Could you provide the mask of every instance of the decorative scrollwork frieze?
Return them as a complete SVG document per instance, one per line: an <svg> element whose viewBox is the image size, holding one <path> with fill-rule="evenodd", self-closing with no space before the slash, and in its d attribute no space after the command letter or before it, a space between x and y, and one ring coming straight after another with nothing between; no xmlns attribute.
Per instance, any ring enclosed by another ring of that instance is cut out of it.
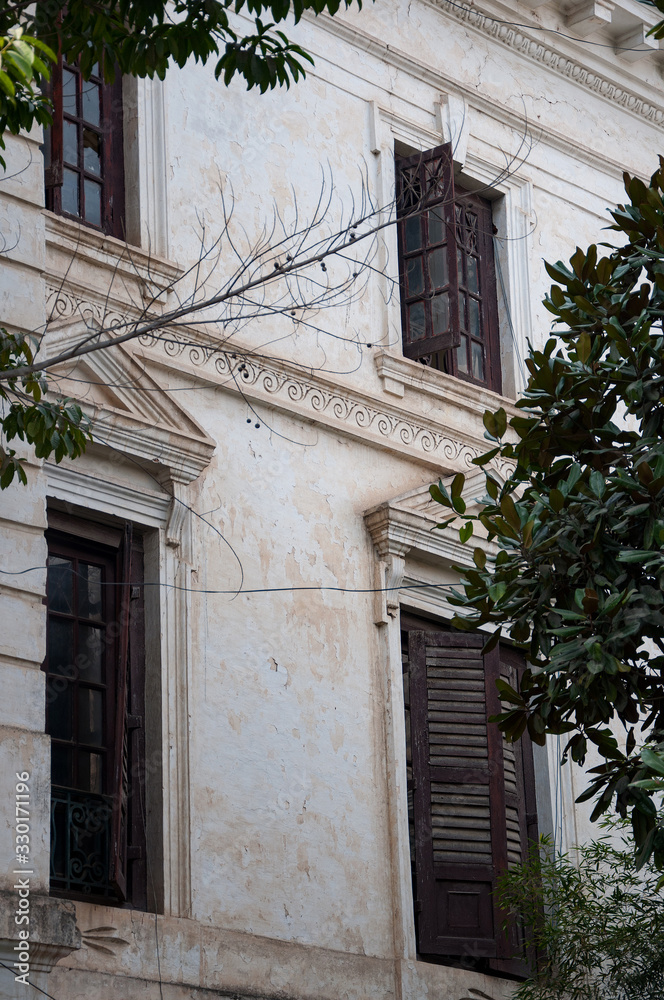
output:
<svg viewBox="0 0 664 1000"><path fill-rule="evenodd" d="M567 57L541 41L530 36L524 31L481 12L471 5L447 0L435 0L436 4L452 17L479 30L512 49L528 57L641 118L661 127L664 123L664 110L648 102L637 94L619 86L610 79Z"/></svg>

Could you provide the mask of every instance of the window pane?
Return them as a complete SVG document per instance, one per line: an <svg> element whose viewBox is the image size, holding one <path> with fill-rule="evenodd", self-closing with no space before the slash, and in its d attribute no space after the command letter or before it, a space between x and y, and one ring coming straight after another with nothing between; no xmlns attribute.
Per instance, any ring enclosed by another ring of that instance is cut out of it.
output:
<svg viewBox="0 0 664 1000"><path fill-rule="evenodd" d="M60 620L49 615L47 648L48 658L48 672L70 677L75 676L74 655L73 622Z"/></svg>
<svg viewBox="0 0 664 1000"><path fill-rule="evenodd" d="M434 244L444 242L446 238L444 214L442 208L430 210L428 217L429 219L429 243Z"/></svg>
<svg viewBox="0 0 664 1000"><path fill-rule="evenodd" d="M422 257L417 257L406 262L407 274L407 296L421 295L424 290L424 278Z"/></svg>
<svg viewBox="0 0 664 1000"><path fill-rule="evenodd" d="M473 341L471 345L472 357L472 373L475 378L484 381L484 369L483 346L479 342Z"/></svg>
<svg viewBox="0 0 664 1000"><path fill-rule="evenodd" d="M79 562L79 585L78 612L81 617L97 620L102 620L102 567L96 565Z"/></svg>
<svg viewBox="0 0 664 1000"><path fill-rule="evenodd" d="M73 786L72 763L72 750L54 743L51 746L51 779L53 784L68 787Z"/></svg>
<svg viewBox="0 0 664 1000"><path fill-rule="evenodd" d="M77 74L76 74L67 69L63 69L63 112L77 117L76 85L77 79Z"/></svg>
<svg viewBox="0 0 664 1000"><path fill-rule="evenodd" d="M83 144L84 166L85 170L92 172L99 176L101 175L101 164L100 160L101 144L101 138L99 134L90 129L85 128L83 131Z"/></svg>
<svg viewBox="0 0 664 1000"><path fill-rule="evenodd" d="M465 256L462 251L458 246L457 248L457 268L458 278L459 284L465 287L464 274L464 258Z"/></svg>
<svg viewBox="0 0 664 1000"><path fill-rule="evenodd" d="M477 215L473 212L466 210L466 223L467 227L466 240L466 244L469 251L476 251L477 247L477 229L478 219Z"/></svg>
<svg viewBox="0 0 664 1000"><path fill-rule="evenodd" d="M447 286L449 281L448 271L447 254L446 248L441 248L432 251L429 257L429 265L431 284L434 289Z"/></svg>
<svg viewBox="0 0 664 1000"><path fill-rule="evenodd" d="M480 327L480 316L479 301L470 297L469 302L469 331L473 337L481 337L482 333Z"/></svg>
<svg viewBox="0 0 664 1000"><path fill-rule="evenodd" d="M416 302L408 307L410 341L413 342L423 339L426 335L424 306L424 302Z"/></svg>
<svg viewBox="0 0 664 1000"><path fill-rule="evenodd" d="M420 248L422 243L421 234L421 227L420 216L407 218L404 223L405 245L407 253Z"/></svg>
<svg viewBox="0 0 664 1000"><path fill-rule="evenodd" d="M459 325L461 330L466 331L468 330L467 317L467 303L465 295L461 294L458 301Z"/></svg>
<svg viewBox="0 0 664 1000"><path fill-rule="evenodd" d="M468 373L467 350L468 337L462 336L460 345L457 349L457 370L464 373Z"/></svg>
<svg viewBox="0 0 664 1000"><path fill-rule="evenodd" d="M78 693L78 742L95 746L102 746L103 742L102 715L102 691L80 687Z"/></svg>
<svg viewBox="0 0 664 1000"><path fill-rule="evenodd" d="M79 650L76 662L81 679L96 683L103 683L102 669L103 635L101 629L85 625L79 625Z"/></svg>
<svg viewBox="0 0 664 1000"><path fill-rule="evenodd" d="M478 263L477 258L468 255L467 262L467 281L469 290L476 293L479 293L478 273Z"/></svg>
<svg viewBox="0 0 664 1000"><path fill-rule="evenodd" d="M53 678L48 681L46 696L47 702L48 732L53 738L70 741L73 737L72 687L69 682L61 678Z"/></svg>
<svg viewBox="0 0 664 1000"><path fill-rule="evenodd" d="M432 303L433 336L438 335L447 331L449 327L449 316L448 293L445 292L433 298Z"/></svg>
<svg viewBox="0 0 664 1000"><path fill-rule="evenodd" d="M63 153L65 162L78 166L78 128L76 124L66 121L63 124Z"/></svg>
<svg viewBox="0 0 664 1000"><path fill-rule="evenodd" d="M78 751L78 776L77 787L84 790L102 794L102 763L103 759L101 755L84 751Z"/></svg>
<svg viewBox="0 0 664 1000"><path fill-rule="evenodd" d="M73 611L73 564L71 560L55 556L49 556L47 582L49 610L70 615Z"/></svg>
<svg viewBox="0 0 664 1000"><path fill-rule="evenodd" d="M89 81L83 81L82 86L82 118L91 124L96 125L100 125L100 95L101 89L99 85Z"/></svg>
<svg viewBox="0 0 664 1000"><path fill-rule="evenodd" d="M62 190L62 211L75 216L80 215L79 204L78 173L65 168Z"/></svg>
<svg viewBox="0 0 664 1000"><path fill-rule="evenodd" d="M450 191L450 182L445 168L446 164L445 159L441 157L424 163L425 181L425 199L430 200L447 196Z"/></svg>
<svg viewBox="0 0 664 1000"><path fill-rule="evenodd" d="M85 179L84 183L85 195L85 216L86 220L97 226L101 226L101 185L91 180Z"/></svg>

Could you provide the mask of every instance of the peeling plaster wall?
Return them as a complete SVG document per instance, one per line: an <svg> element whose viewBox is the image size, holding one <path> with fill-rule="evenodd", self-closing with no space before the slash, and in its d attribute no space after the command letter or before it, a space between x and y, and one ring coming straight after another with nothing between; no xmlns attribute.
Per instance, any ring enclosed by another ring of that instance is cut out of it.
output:
<svg viewBox="0 0 664 1000"><path fill-rule="evenodd" d="M269 998L456 1000L473 988L496 1000L509 995L509 984L498 979L415 960L410 885L397 823L404 810L391 711L400 711L384 626L376 627L376 553L363 516L366 510L427 486L436 476L466 468L483 447L481 412L499 399L401 358L395 234L388 228L367 287L351 306L319 313L319 333L276 319L261 319L236 333L237 343L264 356L241 382L202 350L139 344L118 357L144 390L143 402L127 388L104 389L103 373L84 370L95 384L79 390L116 438L61 469L30 463L28 489L13 487L0 495L0 562L18 573L45 560L46 497L97 516L132 520L150 533L149 572L166 585L151 596L151 654L163 681L152 690L162 810L161 915L76 903L80 944L51 953L57 967L34 981L58 998L191 998L226 995ZM536 32L537 25L567 32L563 15L549 4L531 17L514 4L514 20L529 19L532 46L518 30L471 18L463 5L385 0L357 12L303 20L291 34L317 58L305 81L287 91L260 95L215 83L212 70L192 64L159 82L132 85L133 233L143 234L137 264L165 283L197 260L202 222L210 245L223 220L220 189L233 208L232 233L242 247L259 238L277 210L287 222L310 219L325 184L331 226L349 217L364 180L374 205L387 206L394 192L394 142L424 150L441 142L448 96L464 102L462 183L488 186L502 240L498 248L508 301L500 300L505 386L518 385L526 338L545 341L551 322L540 301L550 285L540 260L567 258L575 247L605 238L606 208L622 199L622 168L647 177L661 144L664 96L659 55L628 64L612 51ZM73 229L43 212L38 136L7 143L13 177L0 185L0 230L8 244L0 274L0 323L38 329L55 288L65 306L57 337L75 328L77 303L102 299L122 247L86 234L66 279ZM49 876L48 739L43 735L44 571L0 579L0 757L5 763L0 811L0 888L9 889L12 772L22 766L34 772L35 891L45 893ZM549 748L551 813L565 845L591 833L586 814L571 805L581 774L558 773L554 746ZM407 579L449 584L454 558L410 553ZM111 297L115 316L141 287L125 264ZM404 605L440 616L446 612L441 595L402 591ZM165 390L155 413L145 408L156 387ZM236 266L226 251L221 269ZM148 263L149 245L161 255Z"/></svg>

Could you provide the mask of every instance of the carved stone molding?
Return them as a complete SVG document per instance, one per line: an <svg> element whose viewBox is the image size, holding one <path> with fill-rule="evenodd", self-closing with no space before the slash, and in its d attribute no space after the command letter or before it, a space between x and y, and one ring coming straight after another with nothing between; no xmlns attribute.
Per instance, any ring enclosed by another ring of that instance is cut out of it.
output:
<svg viewBox="0 0 664 1000"><path fill-rule="evenodd" d="M102 328L112 330L127 321L127 312L105 302L94 302L87 291L84 298L79 298L73 290L64 286L47 284L45 310L47 324L51 329L77 324L81 325L91 332Z"/></svg>
<svg viewBox="0 0 664 1000"><path fill-rule="evenodd" d="M440 530L434 530L444 510L429 496L428 487L424 486L403 495L370 508L364 515L365 523L373 541L376 553L376 576L375 623L379 625L387 624L398 615L399 591L407 577L407 558L411 553L430 562L471 566L473 545L465 545L460 542L457 529L460 523ZM477 499L485 493L483 473L475 468L466 478L463 494L469 511L477 512ZM488 553L497 553L496 545L478 538L476 544L482 544ZM501 475L494 470L494 475Z"/></svg>
<svg viewBox="0 0 664 1000"><path fill-rule="evenodd" d="M82 944L91 949L114 957L119 949L130 945L129 941L117 935L117 928L110 925L105 925L81 931L81 936Z"/></svg>
<svg viewBox="0 0 664 1000"><path fill-rule="evenodd" d="M452 17L471 26L512 49L543 65L623 109L660 127L664 125L664 109L645 100L635 92L619 86L608 77L595 72L581 63L565 56L538 38L532 37L525 31L512 25L503 23L467 4L445 0L432 1Z"/></svg>
<svg viewBox="0 0 664 1000"><path fill-rule="evenodd" d="M239 392L247 398L336 429L367 442L377 443L408 455L412 459L426 459L428 464L451 471L472 468L472 459L485 450L482 437L455 433L448 430L449 424L409 414L404 408L369 396L353 388L329 382L320 375L308 373L280 361L260 360L238 353L236 357L218 351L215 345L195 344L160 340L157 344L147 336L141 342L150 360L159 363L158 357L177 359L177 370L231 392Z"/></svg>

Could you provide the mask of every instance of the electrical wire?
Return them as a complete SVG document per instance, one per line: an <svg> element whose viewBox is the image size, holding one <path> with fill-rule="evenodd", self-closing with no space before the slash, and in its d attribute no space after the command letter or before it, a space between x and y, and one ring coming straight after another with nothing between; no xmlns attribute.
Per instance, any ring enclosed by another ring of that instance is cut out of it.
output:
<svg viewBox="0 0 664 1000"><path fill-rule="evenodd" d="M42 989L38 986L29 980L28 979L28 984L34 989L51 1000L57 1000L51 994ZM4 962L0 961L0 965L8 971L14 976L14 971L8 966Z"/></svg>
<svg viewBox="0 0 664 1000"><path fill-rule="evenodd" d="M211 595L227 595L232 594L240 596L244 594L283 593L310 591L325 591L355 594L387 593L392 591L426 589L437 588L441 590L452 590L452 585L442 585L438 583L422 583L380 588L350 588L338 586L317 584L305 586L253 588L249 589L216 589L194 588L187 587L162 581L144 581L138 584L132 582L132 586L146 587L163 587L170 590L182 591L187 593ZM18 576L35 571L43 571L46 567L43 565L31 567L20 571L12 571L0 569L0 573L4 575ZM123 581L99 581L98 586L121 586ZM82 574L75 572L72 574L84 578Z"/></svg>

